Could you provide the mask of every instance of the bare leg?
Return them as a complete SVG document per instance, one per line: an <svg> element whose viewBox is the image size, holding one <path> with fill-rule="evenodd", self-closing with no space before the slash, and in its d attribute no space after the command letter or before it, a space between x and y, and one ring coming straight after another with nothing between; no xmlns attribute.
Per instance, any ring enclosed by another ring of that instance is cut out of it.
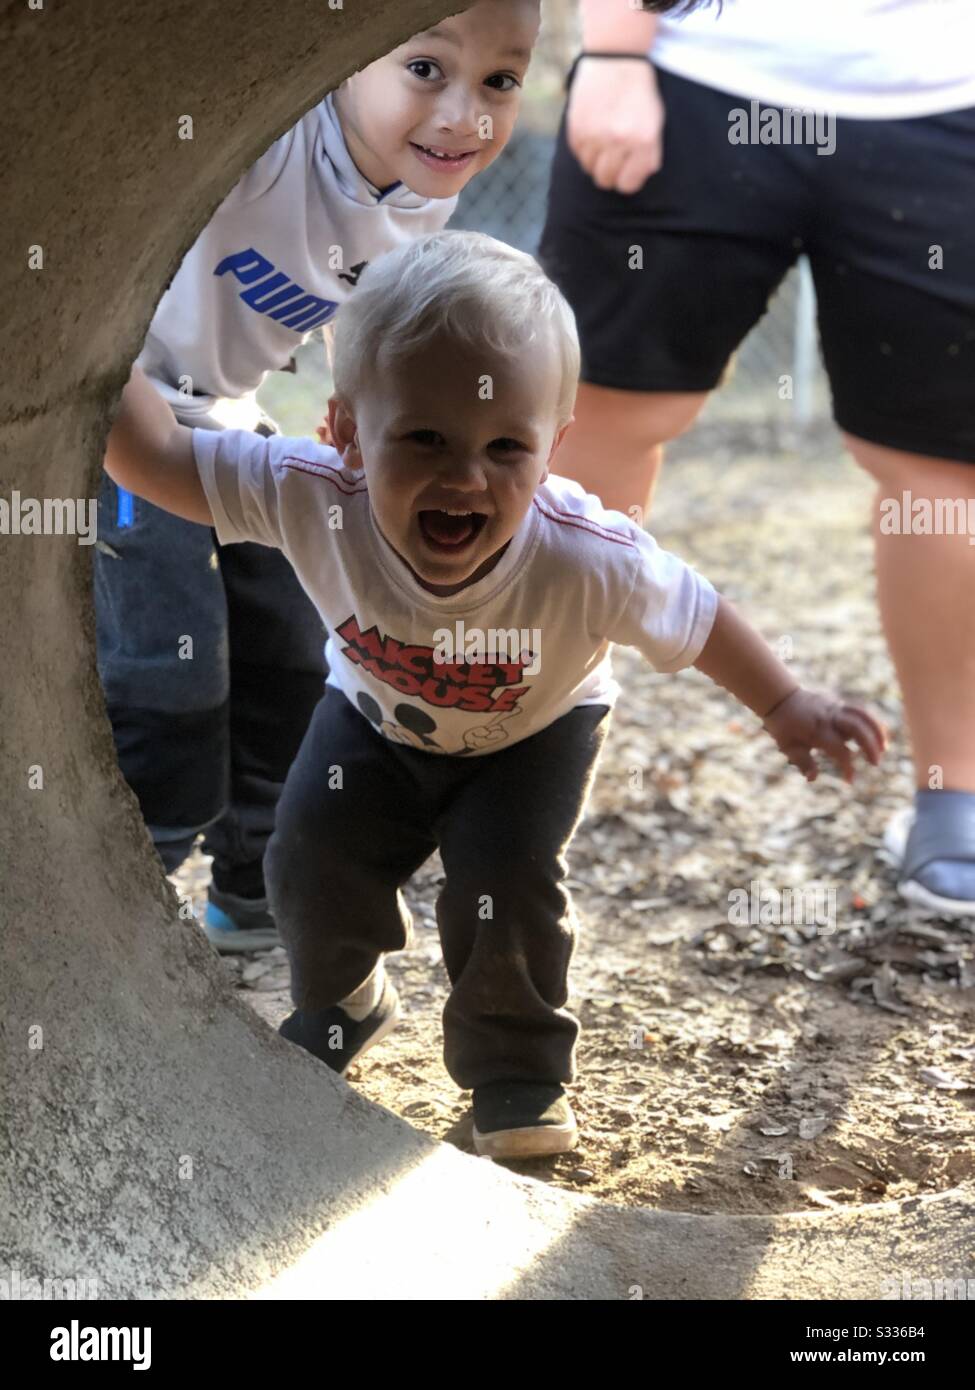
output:
<svg viewBox="0 0 975 1390"><path fill-rule="evenodd" d="M975 496L975 468L969 464L894 450L847 435L845 439L855 458L878 482L874 527L880 609L888 644L901 686L915 764L915 815L902 866L902 889L908 897L947 916L972 915L975 910L975 662L975 550L966 534L885 534L880 527L883 499L896 499L902 532L908 529L916 500L965 503Z"/></svg>
<svg viewBox="0 0 975 1390"><path fill-rule="evenodd" d="M582 382L575 405L575 423L567 433L554 461L554 472L578 481L586 490L599 497L605 506L633 516L632 508L639 508L640 519L647 515L662 461L662 444L678 436L690 426L707 399L707 393L636 392L606 388Z"/></svg>
<svg viewBox="0 0 975 1390"><path fill-rule="evenodd" d="M917 788L930 788L933 768L943 770L943 788L975 793L975 547L966 535L885 535L880 533L880 504L885 497L901 500L906 491L915 499L975 499L975 465L897 451L847 435L843 436L856 461L879 482L874 523L876 563L881 618L901 687L912 744Z"/></svg>

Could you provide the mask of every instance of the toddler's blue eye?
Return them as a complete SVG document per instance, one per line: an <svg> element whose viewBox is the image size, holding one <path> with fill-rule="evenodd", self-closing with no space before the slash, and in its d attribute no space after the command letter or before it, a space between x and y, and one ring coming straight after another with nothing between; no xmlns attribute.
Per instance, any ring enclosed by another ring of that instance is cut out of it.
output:
<svg viewBox="0 0 975 1390"><path fill-rule="evenodd" d="M493 441L491 447L494 448L503 448L505 452L517 451L521 451L525 448L519 441L506 437Z"/></svg>

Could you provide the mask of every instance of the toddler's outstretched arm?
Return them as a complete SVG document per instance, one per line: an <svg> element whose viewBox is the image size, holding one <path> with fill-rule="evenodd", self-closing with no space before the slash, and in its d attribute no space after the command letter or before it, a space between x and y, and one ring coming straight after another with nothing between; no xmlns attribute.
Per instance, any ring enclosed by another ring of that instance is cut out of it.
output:
<svg viewBox="0 0 975 1390"><path fill-rule="evenodd" d="M798 767L810 782L815 780L819 769L811 751L818 748L839 766L845 781L853 781L853 757L847 741L857 744L871 764L877 765L886 746L886 730L862 707L802 688L759 635L723 597L719 596L717 614L709 637L694 666L728 690L757 715L790 763Z"/></svg>
<svg viewBox="0 0 975 1390"><path fill-rule="evenodd" d="M161 508L187 520L212 525L213 519L198 473L192 447L192 430L178 423L171 410L139 367L134 366L108 439L104 466L109 475L119 486Z"/></svg>

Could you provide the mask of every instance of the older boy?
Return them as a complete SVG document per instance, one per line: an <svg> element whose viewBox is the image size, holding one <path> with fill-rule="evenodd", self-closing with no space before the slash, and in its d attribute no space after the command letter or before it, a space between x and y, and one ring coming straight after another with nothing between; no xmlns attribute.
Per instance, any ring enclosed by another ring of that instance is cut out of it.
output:
<svg viewBox="0 0 975 1390"><path fill-rule="evenodd" d="M789 760L814 779L813 748L822 748L852 778L851 738L876 763L884 733L865 711L801 689L763 641L700 576L628 520L548 469L571 420L580 353L571 309L531 258L477 233L440 233L388 255L370 267L338 318L329 424L342 453L309 440L264 439L238 430L217 434L180 427L143 378L129 382L105 464L115 479L178 514L214 525L223 544L247 539L282 549L330 628L328 685L285 786L267 861L270 900L291 958L294 1011L280 1031L340 1072L395 1025L398 999L383 972L382 955L407 946L411 925L399 889L438 846L447 878L436 907L451 992L444 1013L445 1064L459 1086L473 1089L476 1150L497 1157L561 1152L576 1143L577 1128L562 1086L573 1079L578 1021L564 1008L574 931L564 855L582 810L616 690L610 667L610 642L636 646L662 672L693 665L725 686L760 717Z"/></svg>
<svg viewBox="0 0 975 1390"><path fill-rule="evenodd" d="M316 106L242 177L188 253L156 312L138 361L183 423L214 430L231 423L273 434L253 395L268 371L283 367L308 333L330 321L371 259L407 241L444 226L463 187L498 156L510 137L539 24L539 0L481 0L357 73ZM278 941L266 898L262 863L281 787L323 688L323 625L283 556L258 544L223 548L210 531L118 491L107 478L99 503L99 535L106 545L94 558L99 665L122 771L135 792L167 872L177 869L203 828L214 865L205 925L209 937L221 951L259 950Z"/></svg>

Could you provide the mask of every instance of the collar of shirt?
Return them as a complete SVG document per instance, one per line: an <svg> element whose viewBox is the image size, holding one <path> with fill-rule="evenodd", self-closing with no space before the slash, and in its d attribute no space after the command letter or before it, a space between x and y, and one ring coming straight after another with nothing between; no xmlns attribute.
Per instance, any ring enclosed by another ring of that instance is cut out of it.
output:
<svg viewBox="0 0 975 1390"><path fill-rule="evenodd" d="M417 194L400 181L381 191L361 173L349 153L334 102L334 92L329 92L319 105L320 127L323 157L331 164L338 184L342 191L351 201L367 206L381 205L414 209L427 207L432 201Z"/></svg>
<svg viewBox="0 0 975 1390"><path fill-rule="evenodd" d="M498 563L483 578L451 595L434 595L417 582L411 569L384 537L369 506L369 531L377 558L393 584L409 596L415 606L437 611L470 612L486 601L494 599L508 584L531 554L539 534L539 511L533 504Z"/></svg>

